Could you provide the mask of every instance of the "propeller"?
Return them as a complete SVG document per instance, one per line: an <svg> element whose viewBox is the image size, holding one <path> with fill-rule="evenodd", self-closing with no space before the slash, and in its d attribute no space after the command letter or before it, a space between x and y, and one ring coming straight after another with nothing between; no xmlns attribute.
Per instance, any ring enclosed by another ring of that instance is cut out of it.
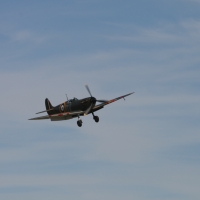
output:
<svg viewBox="0 0 200 200"><path fill-rule="evenodd" d="M88 86L89 85L85 85L86 88L91 97L92 97L92 95Z"/></svg>
<svg viewBox="0 0 200 200"><path fill-rule="evenodd" d="M92 109L95 105L93 102L85 112L84 115L86 116Z"/></svg>
<svg viewBox="0 0 200 200"><path fill-rule="evenodd" d="M104 103L108 101L106 100L95 100L98 102Z"/></svg>
<svg viewBox="0 0 200 200"><path fill-rule="evenodd" d="M96 103L97 102L99 102L104 103L108 101L104 100L98 100L94 97L92 95L88 85L85 85L86 88L91 97L90 100L91 104L87 110L85 111L84 115L86 115L92 110Z"/></svg>
<svg viewBox="0 0 200 200"><path fill-rule="evenodd" d="M86 88L91 97L93 97L94 98L92 95L88 85L85 85ZM96 101L99 102L104 103L108 101L106 100L97 100L95 97Z"/></svg>

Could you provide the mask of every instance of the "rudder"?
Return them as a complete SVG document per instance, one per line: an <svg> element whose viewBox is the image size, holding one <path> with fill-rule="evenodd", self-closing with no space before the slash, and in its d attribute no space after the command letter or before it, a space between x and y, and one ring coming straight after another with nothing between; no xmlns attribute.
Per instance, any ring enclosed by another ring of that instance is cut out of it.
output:
<svg viewBox="0 0 200 200"><path fill-rule="evenodd" d="M54 108L53 107L49 100L48 99L47 97L45 100L45 102L46 110L50 110ZM48 114L50 114L50 111L47 111Z"/></svg>

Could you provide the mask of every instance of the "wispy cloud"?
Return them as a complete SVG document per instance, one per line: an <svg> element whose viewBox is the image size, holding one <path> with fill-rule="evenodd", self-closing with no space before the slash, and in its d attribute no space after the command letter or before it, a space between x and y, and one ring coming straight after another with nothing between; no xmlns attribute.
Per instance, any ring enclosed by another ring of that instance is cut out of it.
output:
<svg viewBox="0 0 200 200"><path fill-rule="evenodd" d="M78 18L71 23L60 23L58 31L50 28L46 31L34 30L25 26L1 28L0 32L6 36L0 48L1 56L0 87L1 95L0 100L1 120L0 134L1 138L0 145L0 193L2 199L67 199L129 199L138 199L142 200L151 199L199 199L199 158L193 155L193 162L188 162L188 157L182 157L189 147L191 156L195 150L191 147L200 143L199 130L199 105L200 99L199 92L199 42L200 22L196 19L178 20L174 23L159 21L153 26L137 26L133 23L127 24L110 19L113 23L104 23L101 17L101 27L83 28L84 24L77 23ZM83 118L83 126L80 130L76 125L76 119L54 123L50 121L27 121L35 113L45 109L44 100L47 96L54 106L65 100L65 92L70 97L82 98L89 95L83 86L89 84L92 94L99 99L110 99L134 91L134 95L127 97L125 101L121 100L107 106L95 114L100 116L100 121L97 125L90 115ZM60 21L52 21L51 26L55 27ZM58 20L63 10L58 8ZM84 9L79 17L87 13ZM74 22L74 27L73 32L70 27ZM72 11L75 19L77 13ZM66 25L66 29L61 28Z"/></svg>

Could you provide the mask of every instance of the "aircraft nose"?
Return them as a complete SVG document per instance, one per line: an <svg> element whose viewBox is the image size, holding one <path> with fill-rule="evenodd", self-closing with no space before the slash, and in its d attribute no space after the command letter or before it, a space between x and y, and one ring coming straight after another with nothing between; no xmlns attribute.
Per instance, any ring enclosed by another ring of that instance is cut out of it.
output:
<svg viewBox="0 0 200 200"><path fill-rule="evenodd" d="M95 104L96 102L96 98L95 97L91 97L90 100L91 103Z"/></svg>

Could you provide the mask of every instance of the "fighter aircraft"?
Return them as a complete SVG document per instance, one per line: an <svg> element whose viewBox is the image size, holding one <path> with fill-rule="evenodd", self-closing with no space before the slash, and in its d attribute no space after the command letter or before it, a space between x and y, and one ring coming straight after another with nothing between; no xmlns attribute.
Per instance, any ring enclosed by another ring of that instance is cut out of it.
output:
<svg viewBox="0 0 200 200"><path fill-rule="evenodd" d="M130 95L134 93L134 92L115 98L111 100L98 100L94 97L92 95L88 86L89 85L85 85L85 86L87 90L90 95L90 97L78 100L77 98L74 98L66 101L54 107L52 105L48 99L47 97L45 100L46 109L47 110L36 113L37 114L47 112L48 115L29 119L30 120L38 120L49 119L52 121L68 120L74 118L78 117L77 126L81 127L83 122L80 118L80 116L85 116L91 113L92 113L94 121L99 123L99 117L94 115L94 111L95 112L101 109L105 106L118 100L123 98L125 101L125 97ZM100 104L96 105L96 102L100 102Z"/></svg>

